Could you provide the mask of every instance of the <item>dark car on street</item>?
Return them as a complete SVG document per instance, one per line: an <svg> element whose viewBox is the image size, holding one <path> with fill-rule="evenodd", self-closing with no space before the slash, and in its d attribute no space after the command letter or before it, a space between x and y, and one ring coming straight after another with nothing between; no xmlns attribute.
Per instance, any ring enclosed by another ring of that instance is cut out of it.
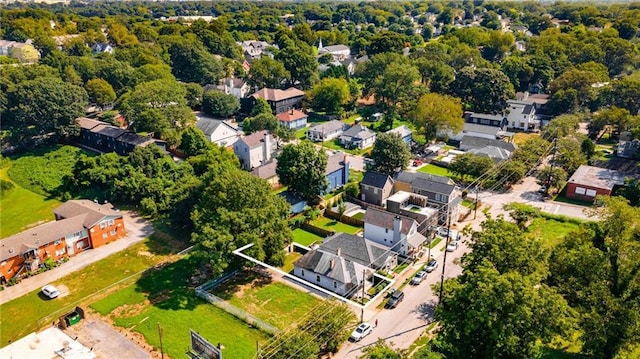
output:
<svg viewBox="0 0 640 359"><path fill-rule="evenodd" d="M386 305L387 308L392 309L390 308L395 308L404 298L404 294L402 291L396 290L391 296L388 301Z"/></svg>

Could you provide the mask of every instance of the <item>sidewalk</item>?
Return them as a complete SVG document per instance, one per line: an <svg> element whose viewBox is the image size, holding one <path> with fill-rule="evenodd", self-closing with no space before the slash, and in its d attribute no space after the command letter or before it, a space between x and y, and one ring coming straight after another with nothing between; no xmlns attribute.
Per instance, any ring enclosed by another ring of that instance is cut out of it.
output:
<svg viewBox="0 0 640 359"><path fill-rule="evenodd" d="M71 257L69 261L53 269L25 279L13 286L5 288L0 294L0 304L3 304L40 288L47 284L53 283L63 277L122 250L143 240L152 234L154 230L150 222L146 221L133 212L127 211L122 211L124 218L127 235L126 237L98 248L82 252L75 256Z"/></svg>

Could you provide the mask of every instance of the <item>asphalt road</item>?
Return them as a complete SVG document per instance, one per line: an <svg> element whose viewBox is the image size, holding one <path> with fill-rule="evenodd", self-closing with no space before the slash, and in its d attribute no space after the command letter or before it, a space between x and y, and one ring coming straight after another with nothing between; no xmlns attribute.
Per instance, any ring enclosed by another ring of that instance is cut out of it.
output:
<svg viewBox="0 0 640 359"><path fill-rule="evenodd" d="M372 333L357 343L346 342L338 353L332 357L336 359L355 359L362 355L362 349L375 344L380 338L394 347L404 349L408 348L420 336L433 320L434 309L438 300L437 292L432 291L431 284L440 283L443 267L444 252L432 251L432 256L438 258L439 266L434 272L428 274L425 280L417 286L406 285L403 289L405 296L404 300L394 309L383 309L376 312L374 307L365 312L365 320L373 324L378 320L378 326L373 329ZM462 268L453 261L460 257L468 249L463 241L456 251L447 253L444 277L449 278L455 277L461 274ZM397 283L402 283L404 279L412 276L427 259L426 255L399 279Z"/></svg>

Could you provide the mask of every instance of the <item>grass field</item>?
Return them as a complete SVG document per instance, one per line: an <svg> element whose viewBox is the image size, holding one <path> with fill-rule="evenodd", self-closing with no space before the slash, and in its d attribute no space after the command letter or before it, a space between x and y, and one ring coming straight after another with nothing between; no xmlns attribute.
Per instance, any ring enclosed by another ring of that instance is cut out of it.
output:
<svg viewBox="0 0 640 359"><path fill-rule="evenodd" d="M533 133L518 132L514 134L513 142L517 145L521 145L529 139L535 137L539 137L539 134Z"/></svg>
<svg viewBox="0 0 640 359"><path fill-rule="evenodd" d="M302 254L295 252L290 252L292 253L287 253L284 265L280 268L285 272L290 274L293 270L295 261L299 259L302 255Z"/></svg>
<svg viewBox="0 0 640 359"><path fill-rule="evenodd" d="M320 299L282 283L273 281L252 272L243 272L227 282L213 290L213 294L227 301L231 304L278 328L284 329L299 321L309 310L320 303Z"/></svg>
<svg viewBox="0 0 640 359"><path fill-rule="evenodd" d="M314 243L315 242L320 242L324 239L323 238L319 236L299 228L297 228L292 231L293 233L293 241L303 245L308 246Z"/></svg>
<svg viewBox="0 0 640 359"><path fill-rule="evenodd" d="M351 216L351 218L362 220L363 220L365 213L366 212L357 212L357 213Z"/></svg>
<svg viewBox="0 0 640 359"><path fill-rule="evenodd" d="M418 173L419 172L436 175L448 177L449 176L448 169L446 168L431 164L428 164L418 169Z"/></svg>
<svg viewBox="0 0 640 359"><path fill-rule="evenodd" d="M371 147L364 149L347 149L343 147L340 143L338 138L335 139L327 141L324 141L322 144L323 147L328 149L332 149L337 151L341 151L354 155L363 155L369 153L372 149L372 147Z"/></svg>
<svg viewBox="0 0 640 359"><path fill-rule="evenodd" d="M566 235L578 229L579 225L572 222L562 222L560 221L542 218L535 218L528 228L530 235L541 239L544 244L552 248L563 240Z"/></svg>
<svg viewBox="0 0 640 359"><path fill-rule="evenodd" d="M158 244L154 244L152 240L147 240L106 258L52 283L60 289L67 287L69 295L63 295L53 300L45 300L37 290L7 303L0 305L0 325L2 329L0 333L0 346L5 345L10 340L14 340L31 332L53 321L59 316L75 306L79 301L83 302L90 300L89 296L100 296L102 291L115 283L124 279L129 278L126 282L131 283L141 276L138 273L160 262L168 260L169 255L157 254L154 248L159 248Z"/></svg>
<svg viewBox="0 0 640 359"><path fill-rule="evenodd" d="M311 223L313 225L330 231L341 232L352 234L359 232L363 228L356 227L342 223L332 219L324 217L320 217Z"/></svg>
<svg viewBox="0 0 640 359"><path fill-rule="evenodd" d="M193 329L214 343L222 343L224 355L233 358L251 358L255 353L255 342L267 340L267 335L256 329L252 329L242 321L195 296L193 289L189 286L188 275L193 272L194 264L185 257L154 271L148 272L135 283L90 305L96 311L113 319L115 325L130 329L141 333L149 344L159 349L158 324L163 328L163 349L173 358L183 357L185 349L189 347L189 329Z"/></svg>

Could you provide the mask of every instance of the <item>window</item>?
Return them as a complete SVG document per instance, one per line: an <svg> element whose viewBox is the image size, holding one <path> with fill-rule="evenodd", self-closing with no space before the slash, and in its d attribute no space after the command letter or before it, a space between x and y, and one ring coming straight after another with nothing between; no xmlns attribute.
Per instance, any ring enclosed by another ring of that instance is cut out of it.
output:
<svg viewBox="0 0 640 359"><path fill-rule="evenodd" d="M335 280L333 283L333 287L336 288L337 288L337 283Z"/></svg>
<svg viewBox="0 0 640 359"><path fill-rule="evenodd" d="M374 187L374 194L377 195L378 193L378 188Z"/></svg>
<svg viewBox="0 0 640 359"><path fill-rule="evenodd" d="M302 268L301 272L301 276L304 276L304 271Z"/></svg>
<svg viewBox="0 0 640 359"><path fill-rule="evenodd" d="M100 228L103 229L106 227L106 223L105 222L101 222L100 224Z"/></svg>
<svg viewBox="0 0 640 359"><path fill-rule="evenodd" d="M387 228L385 228L385 233L388 233L389 229Z"/></svg>
<svg viewBox="0 0 640 359"><path fill-rule="evenodd" d="M586 191L586 189L581 187L576 187L575 189L575 193L579 195L585 195Z"/></svg>
<svg viewBox="0 0 640 359"><path fill-rule="evenodd" d="M591 197L595 197L597 193L595 190L587 189L586 191L586 195Z"/></svg>
<svg viewBox="0 0 640 359"><path fill-rule="evenodd" d="M113 229L110 231L110 235L116 235L116 231L117 230Z"/></svg>
<svg viewBox="0 0 640 359"><path fill-rule="evenodd" d="M65 254L66 252L66 251L64 248L56 251L56 256L60 256Z"/></svg>
<svg viewBox="0 0 640 359"><path fill-rule="evenodd" d="M112 219L111 218L108 222L108 226L112 226L114 224L114 220Z"/></svg>
<svg viewBox="0 0 640 359"><path fill-rule="evenodd" d="M435 195L435 200L439 202L441 201L441 195L437 193Z"/></svg>
<svg viewBox="0 0 640 359"><path fill-rule="evenodd" d="M318 274L316 277L316 281L319 282L320 282L320 277Z"/></svg>

